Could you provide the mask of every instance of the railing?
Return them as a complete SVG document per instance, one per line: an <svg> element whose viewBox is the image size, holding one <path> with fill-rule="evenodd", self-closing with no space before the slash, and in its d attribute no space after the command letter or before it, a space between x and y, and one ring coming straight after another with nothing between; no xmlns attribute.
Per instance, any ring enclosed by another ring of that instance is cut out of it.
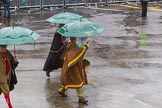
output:
<svg viewBox="0 0 162 108"><path fill-rule="evenodd" d="M53 7L68 6L82 5L85 6L83 5L87 6L89 4L102 4L117 3L126 2L126 0L11 0L11 7L16 9L27 8L42 8L40 9L47 7Z"/></svg>
<svg viewBox="0 0 162 108"><path fill-rule="evenodd" d="M14 9L29 8L39 8L43 9L41 8L52 7L56 7L71 6L87 6L92 4L94 5L98 4L97 5L103 4L105 5L113 3L122 3L126 2L139 3L140 0L11 0L11 6L12 10L14 7ZM149 0L152 1L158 1L158 2L162 1L162 0Z"/></svg>

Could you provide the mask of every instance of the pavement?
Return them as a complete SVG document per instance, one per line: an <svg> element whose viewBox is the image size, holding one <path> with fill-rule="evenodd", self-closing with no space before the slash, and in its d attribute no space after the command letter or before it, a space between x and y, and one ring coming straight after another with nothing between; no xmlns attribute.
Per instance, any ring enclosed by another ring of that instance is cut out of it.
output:
<svg viewBox="0 0 162 108"><path fill-rule="evenodd" d="M78 104L78 99L75 90L68 90L67 92L68 98L63 98L58 95L57 91L60 85L60 68L51 73L51 77L47 78L45 74L42 70L45 61L50 47L54 32L57 28L57 25L46 22L45 19L54 14L63 11L62 9L50 10L45 10L41 11L37 10L31 10L31 12L24 10L20 11L20 13L12 13L12 19L6 23L11 25L13 24L22 25L38 32L41 36L35 44L29 44L16 46L17 57L20 63L16 70L18 79L18 83L13 91L11 91L11 98L14 108L86 108L161 108L162 106L161 99L162 101L162 75L161 71L162 59L162 48L161 44L162 40L161 35L162 35L161 28L162 25L161 20L162 16L160 7L153 7L156 9L149 8L147 18L141 18L140 15L141 12L138 6L133 6L137 8L128 7L128 4L113 4L106 7L74 7L68 8L68 11L80 14L108 29L99 36L87 38L92 41L89 49L86 55L87 59L91 62L91 65L87 71L89 81L88 85L84 86L84 94L89 101L88 105ZM0 108L7 108L6 102L1 94L0 99ZM9 46L9 50L13 51L13 46Z"/></svg>

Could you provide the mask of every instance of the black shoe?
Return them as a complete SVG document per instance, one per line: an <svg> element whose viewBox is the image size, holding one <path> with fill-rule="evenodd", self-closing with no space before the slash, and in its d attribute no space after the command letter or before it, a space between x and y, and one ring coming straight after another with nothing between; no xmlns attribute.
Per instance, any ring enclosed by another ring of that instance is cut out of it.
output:
<svg viewBox="0 0 162 108"><path fill-rule="evenodd" d="M148 16L144 15L140 15L140 17L144 17L144 18Z"/></svg>
<svg viewBox="0 0 162 108"><path fill-rule="evenodd" d="M82 103L88 105L88 100L83 99L79 99L79 101L77 102Z"/></svg>
<svg viewBox="0 0 162 108"><path fill-rule="evenodd" d="M46 74L47 77L50 77L50 72L47 71Z"/></svg>
<svg viewBox="0 0 162 108"><path fill-rule="evenodd" d="M67 97L67 95L66 94L59 91L58 90L58 94L62 95L60 96L63 97Z"/></svg>

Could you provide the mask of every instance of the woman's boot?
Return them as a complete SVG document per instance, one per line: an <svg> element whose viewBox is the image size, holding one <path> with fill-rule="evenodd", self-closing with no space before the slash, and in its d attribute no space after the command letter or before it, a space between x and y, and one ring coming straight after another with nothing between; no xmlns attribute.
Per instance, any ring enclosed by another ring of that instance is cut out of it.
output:
<svg viewBox="0 0 162 108"><path fill-rule="evenodd" d="M10 95L8 94L4 94L4 96L8 105L8 108L13 108L10 100Z"/></svg>

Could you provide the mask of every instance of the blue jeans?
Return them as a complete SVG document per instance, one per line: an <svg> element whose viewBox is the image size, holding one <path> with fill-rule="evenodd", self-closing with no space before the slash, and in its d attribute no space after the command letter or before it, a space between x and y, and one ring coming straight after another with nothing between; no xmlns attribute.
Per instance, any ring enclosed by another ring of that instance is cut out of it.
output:
<svg viewBox="0 0 162 108"><path fill-rule="evenodd" d="M6 17L10 17L10 4L4 4L4 15L5 19Z"/></svg>

